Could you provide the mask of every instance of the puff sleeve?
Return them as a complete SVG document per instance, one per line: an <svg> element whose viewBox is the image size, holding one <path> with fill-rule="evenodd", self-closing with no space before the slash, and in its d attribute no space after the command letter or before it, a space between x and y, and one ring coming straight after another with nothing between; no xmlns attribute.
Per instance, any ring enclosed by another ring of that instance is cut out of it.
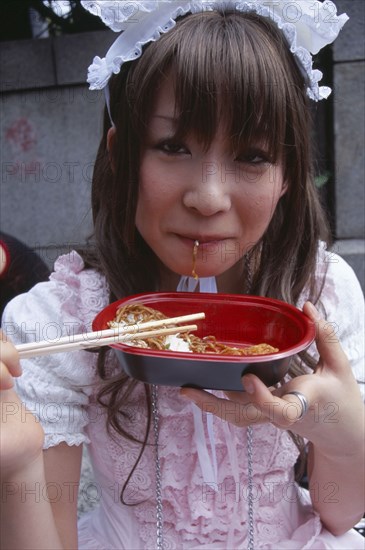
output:
<svg viewBox="0 0 365 550"><path fill-rule="evenodd" d="M359 384L359 388L365 401L364 368L364 337L365 327L364 296L359 282L351 266L340 256L334 252L326 249L322 242L318 252L316 275L319 282L324 282L319 302L317 306L333 329L340 343L350 362L355 377ZM304 291L297 307L302 307L308 296ZM310 353L318 359L318 354L314 343L309 349Z"/></svg>
<svg viewBox="0 0 365 550"><path fill-rule="evenodd" d="M327 265L326 281L322 296L322 302L327 315L327 320L332 324L337 337L351 364L355 377L359 384L360 390L365 400L364 371L364 341L365 325L364 296L359 282L353 270L345 260L334 252L324 252L322 258L323 263Z"/></svg>
<svg viewBox="0 0 365 550"><path fill-rule="evenodd" d="M56 340L62 336L75 334L90 330L93 317L107 304L107 291L104 278L94 270L86 270L82 259L75 251L58 259L48 282L39 283L27 293L17 296L7 306L4 312L2 327L5 333L15 344L45 340ZM45 432L45 449L65 441L68 445L78 445L84 442L89 442L85 429L89 422L88 413L88 403L97 382L96 363L96 354L85 351L40 356L21 360L23 374L15 380L15 388L26 409L32 412L40 421Z"/></svg>

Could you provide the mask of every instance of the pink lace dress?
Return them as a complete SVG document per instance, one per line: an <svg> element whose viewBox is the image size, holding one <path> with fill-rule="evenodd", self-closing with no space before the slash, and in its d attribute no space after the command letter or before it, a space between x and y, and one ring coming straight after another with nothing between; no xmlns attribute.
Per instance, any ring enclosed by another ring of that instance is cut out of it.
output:
<svg viewBox="0 0 365 550"><path fill-rule="evenodd" d="M105 411L95 402L99 386L95 354L84 351L23 360L23 375L17 382L17 390L29 409L41 419L46 435L46 448L64 441L71 445L88 444L94 472L93 490L98 502L97 508L79 520L79 548L83 550L128 549L156 549L156 496L154 451L152 445L147 447L124 492L124 499L130 506L120 503L120 494L126 479L137 458L140 446L132 441L110 437L105 428ZM164 521L164 545L166 549L244 549L248 545L247 431L200 412L194 405L180 397L176 388L160 387L159 391L160 451ZM293 478L293 467L297 458L297 450L288 433L269 425L253 427L253 495L255 548L276 549L363 549L363 538L353 530L336 538L325 529L313 509L307 492L297 486ZM60 336L89 330L94 316L107 304L108 294L105 280L96 272L84 269L82 258L74 252L57 260L50 282L39 284L27 294L15 298L7 307L2 326L15 343ZM329 320L334 320L339 326L338 334L351 361L357 378L362 376L363 299L361 289L350 267L341 259L322 250L318 267L318 274L330 259L323 301ZM146 427L146 416L143 385L138 385L126 410L125 427L138 438L143 438ZM328 499L336 498L336 485L328 489ZM109 364L110 372L119 369L119 365ZM90 491L90 487L81 487L79 491ZM232 415L239 414L232 404Z"/></svg>

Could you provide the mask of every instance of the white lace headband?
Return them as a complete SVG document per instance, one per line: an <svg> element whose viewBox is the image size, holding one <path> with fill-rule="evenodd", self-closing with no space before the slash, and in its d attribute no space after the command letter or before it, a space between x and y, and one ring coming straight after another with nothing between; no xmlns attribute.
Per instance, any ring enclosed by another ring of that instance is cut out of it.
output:
<svg viewBox="0 0 365 550"><path fill-rule="evenodd" d="M230 9L243 12L253 12L273 20L282 31L287 39L290 49L303 73L307 78L307 96L316 101L327 98L332 91L329 87L317 85L323 76L321 71L313 69L312 54L316 54L325 46L333 42L348 19L346 13L338 16L336 7L331 0L267 0L240 1L236 0L195 0L191 1L159 0L133 1L125 0L82 0L81 3L85 9L101 18L104 23L114 31L121 33L103 58L96 56L89 68L87 80L91 90L107 88L107 84L111 75L119 73L121 65L125 62L134 60L141 56L143 45L159 39L162 33L166 33L175 26L177 18L182 15L220 9L226 10Z"/></svg>

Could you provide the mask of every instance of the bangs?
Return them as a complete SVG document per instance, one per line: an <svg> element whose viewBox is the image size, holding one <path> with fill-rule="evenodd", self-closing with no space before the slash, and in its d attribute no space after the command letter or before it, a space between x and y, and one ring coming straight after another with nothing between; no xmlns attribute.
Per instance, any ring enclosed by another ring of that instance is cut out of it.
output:
<svg viewBox="0 0 365 550"><path fill-rule="evenodd" d="M219 127L225 131L234 149L241 151L251 144L264 144L274 163L281 157L284 145L287 141L287 108L289 103L288 70L293 71L294 62L284 39L271 21L260 17L255 14L205 12L183 18L175 28L147 47L133 74L134 105L139 135L143 137L153 106L153 96L164 78L171 78L175 86L175 116L177 121L176 136L182 138L191 133L208 149Z"/></svg>

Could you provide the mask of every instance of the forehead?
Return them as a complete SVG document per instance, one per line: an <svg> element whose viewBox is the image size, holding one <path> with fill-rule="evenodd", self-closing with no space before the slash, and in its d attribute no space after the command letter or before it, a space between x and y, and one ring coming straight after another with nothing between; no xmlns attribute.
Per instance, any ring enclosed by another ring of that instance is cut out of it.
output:
<svg viewBox="0 0 365 550"><path fill-rule="evenodd" d="M208 146L220 127L227 127L227 133L239 148L248 143L266 141L272 154L276 157L280 154L283 144L288 143L286 133L291 124L291 113L301 106L296 98L297 81L293 82L293 86L288 86L288 79L292 72L288 64L294 62L290 53L279 38L277 29L271 29L267 22L247 14L206 12L189 16L181 21L168 33L163 34L159 40L149 45L131 73L131 103L134 107L133 113L136 132L142 140L152 117L157 113L176 117L176 135L181 137L193 134Z"/></svg>
<svg viewBox="0 0 365 550"><path fill-rule="evenodd" d="M149 128L153 130L169 131L175 133L179 136L191 135L195 135L205 141L204 131L202 127L209 127L209 124L201 123L197 126L195 117L191 115L191 111L188 106L180 105L176 92L176 80L172 77L165 77L160 83L156 91L149 119ZM224 121L224 115L222 115L217 122L214 133L229 134L229 125L227 121Z"/></svg>
<svg viewBox="0 0 365 550"><path fill-rule="evenodd" d="M174 84L173 79L169 78L164 78L157 88L154 99L152 111L152 116L158 116L170 118L174 118L176 113L176 103L175 88Z"/></svg>
<svg viewBox="0 0 365 550"><path fill-rule="evenodd" d="M146 128L151 131L161 128L166 128L178 138L193 136L207 148L218 133L226 135L235 149L242 149L253 143L261 143L266 142L272 155L277 159L280 148L279 144L284 142L282 111L282 93L274 93L271 86L267 90L262 84L263 71L257 67L257 60L250 56L248 60L232 61L232 51L228 69L214 64L206 53L195 58L190 48L190 61L184 56L170 64L160 66L159 70L153 71L154 77L152 85L144 87L150 91L145 97L144 108L137 107L138 117L141 121L140 134L143 141Z"/></svg>

